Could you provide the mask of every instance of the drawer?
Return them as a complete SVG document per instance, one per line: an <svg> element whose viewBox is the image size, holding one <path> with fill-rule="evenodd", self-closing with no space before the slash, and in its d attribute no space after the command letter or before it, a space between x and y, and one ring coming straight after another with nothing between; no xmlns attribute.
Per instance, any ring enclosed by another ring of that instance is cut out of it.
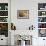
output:
<svg viewBox="0 0 46 46"><path fill-rule="evenodd" d="M8 45L8 39L6 38L2 38L1 36L0 41L0 45Z"/></svg>

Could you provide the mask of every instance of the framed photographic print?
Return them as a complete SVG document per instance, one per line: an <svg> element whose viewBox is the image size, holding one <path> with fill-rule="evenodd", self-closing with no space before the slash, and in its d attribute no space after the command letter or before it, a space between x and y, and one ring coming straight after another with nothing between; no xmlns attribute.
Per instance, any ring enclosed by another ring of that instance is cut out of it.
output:
<svg viewBox="0 0 46 46"><path fill-rule="evenodd" d="M29 19L29 10L17 10L17 19Z"/></svg>
<svg viewBox="0 0 46 46"><path fill-rule="evenodd" d="M46 37L46 29L39 29L39 37Z"/></svg>

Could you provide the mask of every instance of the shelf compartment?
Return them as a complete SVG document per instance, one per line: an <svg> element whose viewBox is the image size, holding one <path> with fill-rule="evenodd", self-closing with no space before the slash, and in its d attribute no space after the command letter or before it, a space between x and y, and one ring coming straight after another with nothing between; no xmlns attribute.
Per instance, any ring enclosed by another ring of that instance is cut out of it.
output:
<svg viewBox="0 0 46 46"><path fill-rule="evenodd" d="M0 30L8 30L8 23L0 23Z"/></svg>
<svg viewBox="0 0 46 46"><path fill-rule="evenodd" d="M38 3L38 10L46 10L46 3Z"/></svg>
<svg viewBox="0 0 46 46"><path fill-rule="evenodd" d="M0 17L0 22L8 22L8 17Z"/></svg>
<svg viewBox="0 0 46 46"><path fill-rule="evenodd" d="M46 29L46 28L37 28L40 29Z"/></svg>
<svg viewBox="0 0 46 46"><path fill-rule="evenodd" d="M0 11L0 16L8 16L8 11Z"/></svg>
<svg viewBox="0 0 46 46"><path fill-rule="evenodd" d="M38 28L46 28L46 23L38 23Z"/></svg>
<svg viewBox="0 0 46 46"><path fill-rule="evenodd" d="M38 17L38 22L46 22L46 17Z"/></svg>
<svg viewBox="0 0 46 46"><path fill-rule="evenodd" d="M38 16L46 16L46 11L38 11Z"/></svg>
<svg viewBox="0 0 46 46"><path fill-rule="evenodd" d="M5 35L5 37L8 37L8 23L0 23L0 35Z"/></svg>
<svg viewBox="0 0 46 46"><path fill-rule="evenodd" d="M0 10L8 10L8 3L0 3Z"/></svg>
<svg viewBox="0 0 46 46"><path fill-rule="evenodd" d="M38 32L39 37L46 37L46 29L39 29Z"/></svg>

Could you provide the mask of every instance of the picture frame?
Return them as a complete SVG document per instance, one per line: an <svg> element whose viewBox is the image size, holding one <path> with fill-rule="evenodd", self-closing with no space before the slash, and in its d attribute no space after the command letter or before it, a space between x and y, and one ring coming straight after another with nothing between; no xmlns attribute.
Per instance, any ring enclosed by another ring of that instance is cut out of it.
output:
<svg viewBox="0 0 46 46"><path fill-rule="evenodd" d="M17 10L17 19L29 19L29 10Z"/></svg>
<svg viewBox="0 0 46 46"><path fill-rule="evenodd" d="M46 29L39 29L39 34L38 32L39 36L40 37L46 37Z"/></svg>

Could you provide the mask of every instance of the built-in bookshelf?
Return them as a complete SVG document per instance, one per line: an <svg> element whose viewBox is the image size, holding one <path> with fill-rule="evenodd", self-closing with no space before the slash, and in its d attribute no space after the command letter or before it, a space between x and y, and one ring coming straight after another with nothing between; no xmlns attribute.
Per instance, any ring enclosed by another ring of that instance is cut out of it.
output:
<svg viewBox="0 0 46 46"><path fill-rule="evenodd" d="M8 3L0 3L0 35L5 35L5 37L8 37Z"/></svg>
<svg viewBox="0 0 46 46"><path fill-rule="evenodd" d="M46 37L46 3L38 3L38 26L39 36L42 37ZM43 34L43 32L44 32L44 33Z"/></svg>

